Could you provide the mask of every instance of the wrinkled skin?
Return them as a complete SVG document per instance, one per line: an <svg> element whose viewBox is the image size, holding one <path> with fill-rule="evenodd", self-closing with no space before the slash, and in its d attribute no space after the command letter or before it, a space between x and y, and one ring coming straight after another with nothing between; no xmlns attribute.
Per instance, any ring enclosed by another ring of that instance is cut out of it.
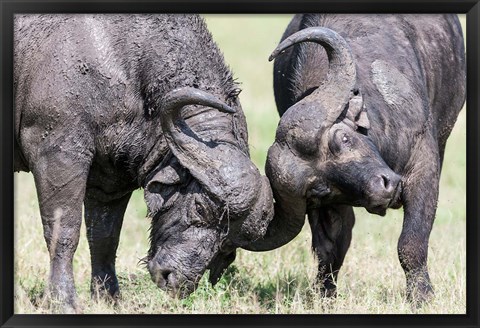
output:
<svg viewBox="0 0 480 328"><path fill-rule="evenodd" d="M143 186L149 215L152 221L151 245L145 262L153 280L160 288L182 297L192 292L205 271L210 268L210 279L214 284L235 257L235 249L261 237L273 215L272 194L268 180L261 176L249 157L246 123L238 98L239 90L201 18L196 15L16 15L14 40L15 136L15 171L31 171L35 179L45 237L50 256L49 296L58 302L58 312L75 312L79 310L75 294L72 260L79 238L83 203L92 267L92 292L118 299L119 289L115 268L115 259L124 213L133 190Z"/></svg>
<svg viewBox="0 0 480 328"><path fill-rule="evenodd" d="M404 224L398 243L398 257L406 275L407 297L418 305L432 297L433 291L427 268L428 241L435 215L441 166L446 142L465 100L465 58L462 31L456 15L323 15L308 14L294 16L270 60L276 57L274 67L274 88L277 107L281 117L274 143L269 150L266 166L266 173L271 183L275 200L275 217L263 239L247 247L259 251L280 247L298 235L307 214L312 233L312 245L318 260L317 282L323 295L332 296L336 294L335 281L351 240L351 233L355 220L352 206L363 206L371 213L385 215L386 209L404 207Z"/></svg>
<svg viewBox="0 0 480 328"><path fill-rule="evenodd" d="M210 269L210 283L216 284L224 271L235 259L235 248L258 238L265 232L270 218L272 199L270 187L267 179L263 177L263 188L255 182L249 181L256 189L255 193L260 192L268 196L263 203L251 205L247 203L242 204L243 209L238 213L238 205L231 203L225 203L220 200L190 175L174 160L168 168L176 172L175 177L175 182L170 181L163 175L160 182L157 180L160 174L165 173L165 169L160 170L149 183L145 191L145 197L152 220L151 245L147 258L148 268L155 283L161 288L169 291L176 296L185 297L195 289L205 270ZM158 193L153 192L156 188L160 189ZM263 222L255 222L258 217ZM261 213L267 209L268 213ZM181 221L177 218L186 218ZM245 221L245 215L249 215ZM250 213L249 207L253 208Z"/></svg>

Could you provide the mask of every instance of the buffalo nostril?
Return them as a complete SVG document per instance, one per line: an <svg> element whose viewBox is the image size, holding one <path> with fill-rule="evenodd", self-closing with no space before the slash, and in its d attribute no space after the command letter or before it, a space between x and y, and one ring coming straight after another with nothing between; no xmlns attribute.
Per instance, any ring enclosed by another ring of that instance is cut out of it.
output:
<svg viewBox="0 0 480 328"><path fill-rule="evenodd" d="M173 273L173 270L163 267L158 263L155 261L151 261L149 265L149 271L151 275L152 281L157 284L160 288L165 288L169 282L169 278L170 280L172 279L170 275Z"/></svg>
<svg viewBox="0 0 480 328"><path fill-rule="evenodd" d="M381 180L380 182L384 191L388 193L390 193L394 192L395 189L397 184L398 184L398 180L395 175L391 178L386 174L381 174Z"/></svg>
<svg viewBox="0 0 480 328"><path fill-rule="evenodd" d="M384 189L389 190L391 185L388 176L384 175L381 175L382 181Z"/></svg>
<svg viewBox="0 0 480 328"><path fill-rule="evenodd" d="M394 187L391 180L387 174L378 174L373 180L372 187L377 192L383 194L388 194L394 191Z"/></svg>
<svg viewBox="0 0 480 328"><path fill-rule="evenodd" d="M169 275L172 273L172 270L168 269L161 268L158 270L158 274L162 277L165 282L169 281L168 280Z"/></svg>

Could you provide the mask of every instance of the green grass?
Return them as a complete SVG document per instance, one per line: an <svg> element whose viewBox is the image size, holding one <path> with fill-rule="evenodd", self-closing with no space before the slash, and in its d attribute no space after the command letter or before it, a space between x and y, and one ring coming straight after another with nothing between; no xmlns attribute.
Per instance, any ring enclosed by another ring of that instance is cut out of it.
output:
<svg viewBox="0 0 480 328"><path fill-rule="evenodd" d="M429 269L437 297L429 304L416 311L405 302L404 275L397 258L396 247L403 219L401 210L392 210L384 217L372 215L361 209L356 209L357 222L354 228L352 244L339 275L337 300L318 299L311 286L316 273L315 262L310 248L311 238L308 226L288 245L270 252L256 253L239 250L237 258L216 286L212 287L204 276L197 291L185 300L176 300L169 297L152 283L146 269L137 263L147 253L149 220L145 218L146 209L141 190L135 192L127 210L118 251L117 268L123 299L115 306L103 301L95 301L90 298L90 258L83 224L79 246L74 259L74 269L79 301L85 313L352 313L384 314L391 313L466 313L466 111L462 110L447 147L441 181L437 218L431 235L429 253ZM268 147L272 144L278 120L272 89L272 65L267 58L276 45L291 15L232 15L207 15L207 23L236 77L243 84L240 99L248 121L250 150L253 159L262 172ZM42 298L48 275L48 255L44 239L32 174L17 173L15 180L15 313L49 313Z"/></svg>

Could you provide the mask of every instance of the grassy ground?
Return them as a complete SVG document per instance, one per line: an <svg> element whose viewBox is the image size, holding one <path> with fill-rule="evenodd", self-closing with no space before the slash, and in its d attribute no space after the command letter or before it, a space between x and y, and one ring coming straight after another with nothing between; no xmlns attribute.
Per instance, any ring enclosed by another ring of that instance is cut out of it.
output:
<svg viewBox="0 0 480 328"><path fill-rule="evenodd" d="M308 226L289 244L279 249L263 253L254 253L240 250L236 260L216 286L212 287L204 277L198 290L185 300L173 300L153 285L146 270L137 262L145 255L148 248L148 221L145 217L146 209L140 190L135 193L127 210L118 252L117 267L123 298L117 306L101 301L91 301L89 289L90 271L88 246L83 225L79 246L74 259L74 269L79 299L85 313L367 313L371 314L406 313L466 313L466 307L466 186L466 113L463 109L448 143L442 175L436 222L431 235L429 254L429 269L436 293L435 301L416 311L405 302L404 287L404 275L396 256L396 246L402 223L402 210L391 210L386 217L371 215L361 209L356 210L357 222L353 232L353 241L338 278L338 297L335 301L319 299L312 291L311 284L315 275L315 263L310 247L311 239ZM238 80L243 83L243 91L240 97L248 122L252 158L262 171L267 150L273 141L278 118L273 98L272 82L272 65L267 58L276 45L291 16L264 16L258 15L240 16L222 16L208 15L207 23ZM46 313L41 297L48 275L48 256L43 236L36 194L31 174L17 173L15 177L15 313Z"/></svg>

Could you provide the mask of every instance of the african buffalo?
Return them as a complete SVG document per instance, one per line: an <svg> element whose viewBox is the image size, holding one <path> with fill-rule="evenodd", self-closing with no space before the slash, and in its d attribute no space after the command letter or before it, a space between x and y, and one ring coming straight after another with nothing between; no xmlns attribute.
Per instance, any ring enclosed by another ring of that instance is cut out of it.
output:
<svg viewBox="0 0 480 328"><path fill-rule="evenodd" d="M210 279L214 284L235 257L235 249L261 237L273 215L273 198L268 180L262 176L249 158L246 121L237 97L240 91L202 19L196 15L110 15L15 15L14 32L15 170L31 171L35 179L45 237L50 256L49 290L51 298L60 300L60 311L70 312L77 309L71 260L78 244L83 204L92 265L92 290L98 285L114 298L118 295L119 288L115 270L115 258L125 209L133 190L143 187L151 224L151 246L146 260L152 279L160 288L184 297L194 290L206 269L210 269Z"/></svg>
<svg viewBox="0 0 480 328"><path fill-rule="evenodd" d="M349 246L355 218L352 206L362 206L372 213L385 215L387 208L405 207L403 228L398 244L398 257L405 272L408 298L418 305L434 295L427 268L428 241L436 211L440 174L446 142L465 100L466 78L464 43L460 24L456 15L360 15L306 14L294 16L269 60L274 59L274 86L276 103L281 116L274 143L269 150L266 166L266 173L272 185L275 202L275 216L263 240L249 245L248 249L259 251L271 249L286 244L300 232L307 214L312 233L312 245L319 262L317 281L325 295L336 295L334 282Z"/></svg>

